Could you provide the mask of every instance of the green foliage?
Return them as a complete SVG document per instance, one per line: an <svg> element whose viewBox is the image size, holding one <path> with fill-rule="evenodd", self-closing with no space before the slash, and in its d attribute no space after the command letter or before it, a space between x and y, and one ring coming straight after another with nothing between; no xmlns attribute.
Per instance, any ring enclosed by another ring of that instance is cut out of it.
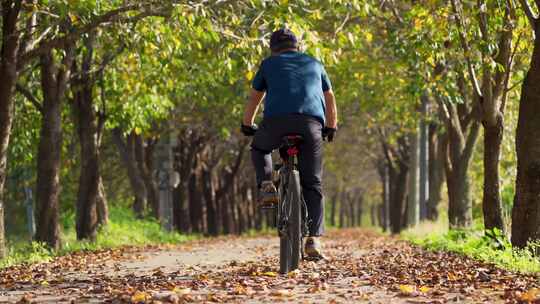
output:
<svg viewBox="0 0 540 304"><path fill-rule="evenodd" d="M0 268L27 262L30 263L49 261L56 256L68 254L71 252L82 250L95 250L107 248L112 248L129 245L168 244L177 244L196 237L197 236L185 236L175 232L169 233L162 230L159 223L150 217L142 220L136 218L130 209L114 207L110 209L110 220L109 225L100 229L95 243L84 241L77 241L76 238L73 215L71 214L64 216L63 220L65 236L63 246L58 252L53 252L49 250L42 244L34 242L24 242L18 241L10 242L9 247L9 252L7 258L0 260Z"/></svg>
<svg viewBox="0 0 540 304"><path fill-rule="evenodd" d="M405 234L405 238L420 246L430 250L442 250L454 252L466 255L484 262L491 263L503 268L524 273L536 273L540 272L540 261L533 253L536 247L532 244L526 249L522 250L514 249L506 237L499 230L484 232L480 230L472 230L468 231L460 230L452 230L445 233L432 233L422 236L414 235L410 233Z"/></svg>

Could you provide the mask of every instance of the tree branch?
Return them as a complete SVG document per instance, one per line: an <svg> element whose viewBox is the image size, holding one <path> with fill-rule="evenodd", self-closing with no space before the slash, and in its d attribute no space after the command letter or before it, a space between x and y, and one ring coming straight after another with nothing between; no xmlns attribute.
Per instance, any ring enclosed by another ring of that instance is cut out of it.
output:
<svg viewBox="0 0 540 304"><path fill-rule="evenodd" d="M459 37L464 53L465 59L467 63L468 70L471 78L472 84L476 94L480 97L483 97L482 92L478 82L478 80L470 57L472 54L464 32L464 26L462 18L461 10L458 6L457 0L452 0L451 2L455 17L456 24L458 28Z"/></svg>
<svg viewBox="0 0 540 304"><path fill-rule="evenodd" d="M534 13L528 1L529 0L519 0L524 11L529 21L531 26L532 26L533 30L536 30L536 22L538 21L538 17L534 15ZM540 9L540 1L537 1L537 4Z"/></svg>
<svg viewBox="0 0 540 304"><path fill-rule="evenodd" d="M75 41L82 35L89 32L102 25L107 23L118 22L135 22L150 16L168 16L165 12L159 10L157 11L144 11L132 17L122 16L122 14L134 11L141 11L147 8L151 8L154 3L139 4L141 3L125 6L108 12L95 18L88 23L81 26L73 28L72 30L63 36L50 39L51 40L42 41L39 45L32 49L23 53L20 58L21 67L30 60L54 48L60 48L66 44Z"/></svg>
<svg viewBox="0 0 540 304"><path fill-rule="evenodd" d="M472 124L470 128L469 132L463 152L461 156L461 162L468 162L471 158L472 153L473 153L476 142L479 135L480 124L475 120Z"/></svg>
<svg viewBox="0 0 540 304"><path fill-rule="evenodd" d="M20 93L29 101L34 105L39 112L43 112L43 108L41 104L37 98L26 88L20 84L18 82L16 85L16 90Z"/></svg>
<svg viewBox="0 0 540 304"><path fill-rule="evenodd" d="M344 28L346 24L349 20L350 16L350 13L348 12L342 23L337 27L334 33L334 37L336 37L339 32Z"/></svg>
<svg viewBox="0 0 540 304"><path fill-rule="evenodd" d="M538 21L538 17L534 15L534 13L530 4L528 0L519 0L520 4L521 2L521 7L525 13L525 14L529 20L529 24L530 23L533 30L536 30L536 22Z"/></svg>
<svg viewBox="0 0 540 304"><path fill-rule="evenodd" d="M487 9L486 5L485 0L479 0L477 1L478 9L478 14L477 16L479 24L481 34L484 41L489 41L488 20Z"/></svg>

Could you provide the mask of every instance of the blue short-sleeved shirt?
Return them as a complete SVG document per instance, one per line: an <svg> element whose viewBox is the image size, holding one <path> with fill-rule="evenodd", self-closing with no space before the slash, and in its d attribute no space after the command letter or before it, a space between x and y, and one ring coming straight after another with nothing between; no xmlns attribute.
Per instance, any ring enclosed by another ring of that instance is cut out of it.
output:
<svg viewBox="0 0 540 304"><path fill-rule="evenodd" d="M252 82L253 89L263 92L266 91L266 95L264 103L264 117L269 117L295 113L313 116L319 120L324 126L325 120L325 102L323 93L331 89L331 83L323 66L320 62L312 57L302 53L293 51L289 51L266 58L262 63Z"/></svg>

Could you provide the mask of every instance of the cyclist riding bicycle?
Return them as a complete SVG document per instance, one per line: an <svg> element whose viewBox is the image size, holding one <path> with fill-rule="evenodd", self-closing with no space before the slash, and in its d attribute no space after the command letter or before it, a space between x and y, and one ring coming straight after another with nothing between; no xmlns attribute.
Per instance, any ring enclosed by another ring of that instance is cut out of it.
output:
<svg viewBox="0 0 540 304"><path fill-rule="evenodd" d="M293 134L301 135L303 139L298 156L298 163L303 194L308 210L309 234L305 244L305 252L308 257L322 257L320 238L324 230L323 200L321 180L322 176L322 142L324 137L332 142L337 128L337 111L335 99L328 76L322 64L317 60L299 51L297 37L288 29L284 28L273 32L270 40L271 56L263 60L253 80L249 99L245 109L241 130L247 136L254 136L251 152L259 189L258 199L260 204L267 207L278 203L278 193L272 181L272 163L271 152L280 146L283 136ZM258 129L253 121L264 96L264 104L263 121Z"/></svg>

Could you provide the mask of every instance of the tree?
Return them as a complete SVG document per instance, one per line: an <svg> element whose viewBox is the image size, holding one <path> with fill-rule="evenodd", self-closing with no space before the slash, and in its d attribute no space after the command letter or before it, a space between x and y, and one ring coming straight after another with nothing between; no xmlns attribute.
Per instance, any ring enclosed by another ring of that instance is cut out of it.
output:
<svg viewBox="0 0 540 304"><path fill-rule="evenodd" d="M464 13L459 0L452 0L452 5L455 16L459 38L467 65L470 79L474 92L474 98L480 111L480 118L484 131L484 180L483 205L484 224L486 231L496 228L504 232L505 227L502 211L502 205L500 191L499 162L504 129L504 116L509 80L511 76L513 56L512 47L513 31L515 20L515 13L512 1L506 1L505 6L501 9L500 4L487 1L479 1L475 17L478 27L482 44L478 46L482 55L482 78L480 83L477 78L474 63L473 50L470 45L465 28ZM499 16L501 10L503 11L502 16Z"/></svg>
<svg viewBox="0 0 540 304"><path fill-rule="evenodd" d="M540 20L534 13L527 0L520 0L521 4L534 34L533 43L533 49L529 68L523 83L519 105L518 125L516 135L517 169L516 192L512 214L512 245L519 247L525 247L529 241L534 241L540 239L540 136L540 120L539 116L540 112ZM536 6L540 9L540 1L536 0Z"/></svg>

